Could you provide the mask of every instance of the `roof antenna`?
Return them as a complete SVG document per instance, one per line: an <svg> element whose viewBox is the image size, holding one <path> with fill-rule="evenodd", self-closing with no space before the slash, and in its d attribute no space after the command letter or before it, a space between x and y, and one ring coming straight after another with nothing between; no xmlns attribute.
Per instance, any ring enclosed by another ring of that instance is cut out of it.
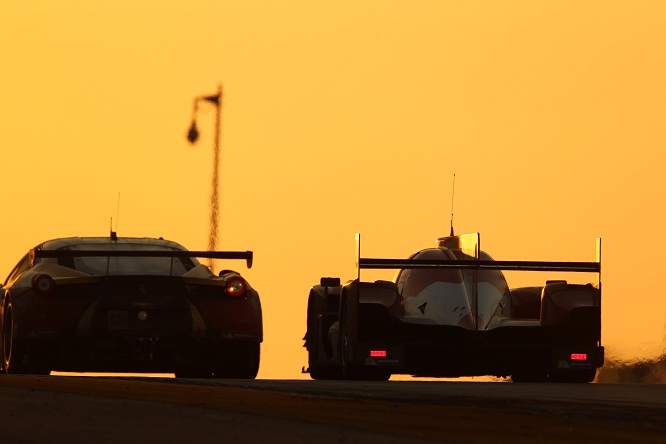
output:
<svg viewBox="0 0 666 444"><path fill-rule="evenodd" d="M110 233L110 237L112 241L116 241L118 240L117 235L118 221L119 217L120 197L120 193L118 193L117 213L116 222L116 231L113 230L113 219L111 216Z"/></svg>
<svg viewBox="0 0 666 444"><path fill-rule="evenodd" d="M454 202L455 186L455 174L454 172L453 178L452 197L451 213L450 226L450 236L454 236L453 219L453 206Z"/></svg>
<svg viewBox="0 0 666 444"><path fill-rule="evenodd" d="M111 216L110 229L110 239L113 241L117 241L117 234L114 230L113 232L113 219Z"/></svg>

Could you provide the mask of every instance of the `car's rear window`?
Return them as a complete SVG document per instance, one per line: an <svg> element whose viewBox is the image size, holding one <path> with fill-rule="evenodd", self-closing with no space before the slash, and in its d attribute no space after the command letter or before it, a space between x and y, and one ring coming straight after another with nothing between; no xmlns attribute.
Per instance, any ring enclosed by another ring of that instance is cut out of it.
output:
<svg viewBox="0 0 666 444"><path fill-rule="evenodd" d="M401 271L397 284L403 298L416 297L426 288L435 283L442 282L454 284L464 283L468 294L474 295L474 286L478 283L484 283L495 287L500 294L508 293L508 287L501 271L497 270L481 270L477 272L470 269L413 269ZM446 250L429 249L415 254L414 259L451 259L456 258L460 261L467 260L474 260L474 258L464 254L458 250ZM493 260L486 254L480 251L480 259L485 260Z"/></svg>
<svg viewBox="0 0 666 444"><path fill-rule="evenodd" d="M83 257L69 256L57 258L57 264L91 275L150 275L181 276L198 264L196 258L184 257L155 257L93 256ZM74 251L108 250L117 251L183 251L177 249L159 245L133 244L124 243L116 245L83 244L66 247L67 250Z"/></svg>

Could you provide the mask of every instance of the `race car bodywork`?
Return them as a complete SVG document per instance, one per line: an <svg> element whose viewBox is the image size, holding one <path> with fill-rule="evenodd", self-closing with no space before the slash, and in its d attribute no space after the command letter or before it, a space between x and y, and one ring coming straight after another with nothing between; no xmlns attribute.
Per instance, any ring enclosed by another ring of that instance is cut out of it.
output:
<svg viewBox="0 0 666 444"><path fill-rule="evenodd" d="M592 382L604 359L604 349L601 345L601 242L597 242L597 262L559 262L495 261L479 248L479 238L477 234L438 238L436 248L421 250L407 259L375 259L360 257L360 238L357 234L357 278L341 285L339 278L322 278L320 284L312 287L309 295L305 346L308 351L310 377L314 379L387 379L393 374L434 377L452 377L490 375L500 377L511 377L513 381ZM598 274L597 284L571 284L564 281L546 281L543 286L510 289L501 270L585 272ZM393 281L361 282L360 269L399 269Z"/></svg>
<svg viewBox="0 0 666 444"><path fill-rule="evenodd" d="M255 378L259 367L260 345L263 338L261 305L258 294L239 273L225 269L216 276L197 257L224 259L245 259L250 268L253 256L252 252L213 252L189 251L175 242L150 238L111 238L63 238L45 242L32 249L21 260L0 288L0 334L1 368L8 373L50 374L50 370L110 372L173 372L178 376Z"/></svg>

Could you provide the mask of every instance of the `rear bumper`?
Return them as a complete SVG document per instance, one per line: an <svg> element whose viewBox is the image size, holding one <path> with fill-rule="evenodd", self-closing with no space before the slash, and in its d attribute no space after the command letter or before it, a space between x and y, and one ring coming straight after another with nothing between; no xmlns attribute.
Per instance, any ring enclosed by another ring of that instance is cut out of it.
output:
<svg viewBox="0 0 666 444"><path fill-rule="evenodd" d="M42 364L52 370L71 371L138 372L175 372L188 365L200 364L223 363L241 343L260 343L259 339L191 338L168 337L170 338L109 336L103 337L75 337L64 335L46 337L34 337L26 340L27 354L30 364L38 365Z"/></svg>
<svg viewBox="0 0 666 444"><path fill-rule="evenodd" d="M358 343L353 346L350 360L356 365L381 367L395 374L410 374L416 376L448 377L492 375L497 376L508 376L521 372L537 372L546 373L596 369L602 366L604 361L604 348L600 346L548 345L535 345L513 344L495 345L463 343L457 344L415 343Z"/></svg>
<svg viewBox="0 0 666 444"><path fill-rule="evenodd" d="M377 304L360 304L356 331L352 333L350 360L355 365L383 367L395 374L409 374L417 376L449 377L490 375L507 376L520 373L531 374L549 374L553 372L569 372L577 370L590 370L602 367L604 360L604 348L598 345L600 340L600 329L597 323L598 313L584 310L576 310L568 321L560 324L544 326L538 323L534 325L505 324L491 329L479 331L451 325L440 325L409 323L391 316L384 307Z"/></svg>

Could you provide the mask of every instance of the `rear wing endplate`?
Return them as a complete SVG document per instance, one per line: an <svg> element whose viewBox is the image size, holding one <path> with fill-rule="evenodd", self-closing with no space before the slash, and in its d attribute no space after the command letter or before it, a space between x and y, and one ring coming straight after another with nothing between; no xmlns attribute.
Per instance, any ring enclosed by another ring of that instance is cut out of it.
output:
<svg viewBox="0 0 666 444"><path fill-rule="evenodd" d="M176 251L154 250L50 250L32 249L30 252L31 261L33 265L36 258L88 257L159 257L176 258L191 257L217 259L242 259L246 260L247 267L251 269L253 261L253 251Z"/></svg>
<svg viewBox="0 0 666 444"><path fill-rule="evenodd" d="M599 288L601 284L601 238L596 238L596 262L558 262L536 261L493 261L476 259L462 260L406 259L396 259L362 258L360 254L360 234L356 234L357 260L356 258L357 277L360 281L360 269L462 269L497 270L544 271L579 272L597 273Z"/></svg>

